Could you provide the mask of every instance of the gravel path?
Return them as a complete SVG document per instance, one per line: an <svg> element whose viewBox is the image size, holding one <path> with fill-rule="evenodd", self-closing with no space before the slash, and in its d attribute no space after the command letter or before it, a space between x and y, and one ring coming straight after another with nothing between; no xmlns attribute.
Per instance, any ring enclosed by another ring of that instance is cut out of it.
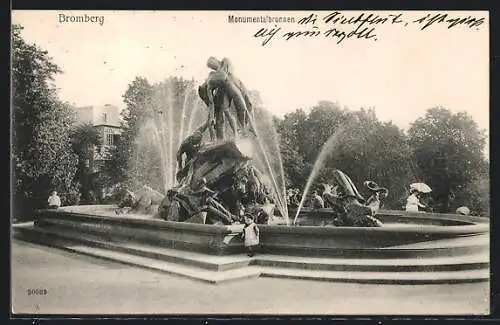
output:
<svg viewBox="0 0 500 325"><path fill-rule="evenodd" d="M427 314L431 315L446 314L450 315L485 314L489 312L489 284L429 285L410 286L390 285L366 285L265 278L253 279L217 285L212 285L132 267L64 252L60 250L13 241L12 248L12 293L13 309L15 313L42 314L229 314L358 315L394 315ZM46 289L45 295L28 295L28 289Z"/></svg>

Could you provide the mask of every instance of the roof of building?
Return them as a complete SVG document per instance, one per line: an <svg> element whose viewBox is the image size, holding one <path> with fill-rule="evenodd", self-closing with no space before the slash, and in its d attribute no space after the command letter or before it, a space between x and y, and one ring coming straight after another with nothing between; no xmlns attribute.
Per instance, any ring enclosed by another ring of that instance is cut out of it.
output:
<svg viewBox="0 0 500 325"><path fill-rule="evenodd" d="M108 127L117 128L121 129L122 127L118 125L106 124L98 124L96 125L92 125L95 127L103 127L101 126Z"/></svg>

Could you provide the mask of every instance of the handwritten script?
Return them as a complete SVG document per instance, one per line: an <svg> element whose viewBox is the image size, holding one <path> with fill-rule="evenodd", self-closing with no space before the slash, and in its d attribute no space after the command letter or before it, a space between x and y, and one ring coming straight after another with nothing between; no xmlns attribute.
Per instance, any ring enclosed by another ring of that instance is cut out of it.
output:
<svg viewBox="0 0 500 325"><path fill-rule="evenodd" d="M287 30L281 26L275 25L271 28L261 28L252 36L262 41L260 45L265 46L278 39L289 41L296 39L313 38L328 38L339 44L349 39L378 41L379 36L377 32L377 28L383 25L385 26L389 25L395 28L415 28L421 31L427 31L439 26L449 29L456 30L460 28L465 28L471 30L478 30L485 21L485 17L475 17L468 15L453 15L446 13L426 13L419 17L408 18L404 13L381 14L371 13L347 14L337 11L322 15L312 13L299 19L293 26L297 27Z"/></svg>

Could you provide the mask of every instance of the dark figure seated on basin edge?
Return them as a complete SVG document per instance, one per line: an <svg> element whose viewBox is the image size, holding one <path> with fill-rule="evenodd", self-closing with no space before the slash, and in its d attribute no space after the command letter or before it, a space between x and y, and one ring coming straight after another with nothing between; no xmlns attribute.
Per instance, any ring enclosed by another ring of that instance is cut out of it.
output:
<svg viewBox="0 0 500 325"><path fill-rule="evenodd" d="M333 223L338 226L353 226L378 227L382 225L380 221L374 217L380 206L380 197L387 196L387 189L378 187L377 183L371 182L364 182L365 186L374 194L367 200L362 197L349 177L339 170L335 170L333 174L336 184L335 188L328 184L323 184L323 197L326 207L331 208L338 214Z"/></svg>

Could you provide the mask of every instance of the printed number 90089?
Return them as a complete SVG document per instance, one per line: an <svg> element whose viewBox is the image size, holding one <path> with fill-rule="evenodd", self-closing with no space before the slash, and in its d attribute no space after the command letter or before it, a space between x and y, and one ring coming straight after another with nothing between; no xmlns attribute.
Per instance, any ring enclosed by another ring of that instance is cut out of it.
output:
<svg viewBox="0 0 500 325"><path fill-rule="evenodd" d="M46 289L38 288L36 289L27 289L27 294L28 296L35 295L46 295L48 294L48 290Z"/></svg>

